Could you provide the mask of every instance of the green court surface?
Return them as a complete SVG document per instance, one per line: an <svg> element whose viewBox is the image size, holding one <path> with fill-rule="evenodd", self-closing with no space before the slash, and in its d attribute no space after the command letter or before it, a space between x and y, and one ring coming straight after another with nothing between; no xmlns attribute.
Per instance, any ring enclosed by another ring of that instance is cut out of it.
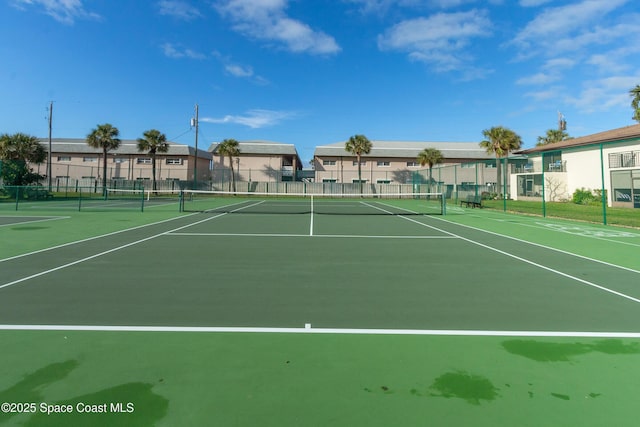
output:
<svg viewBox="0 0 640 427"><path fill-rule="evenodd" d="M417 215L368 202L368 208L329 213L313 208L251 211L215 208L203 213L179 213L175 202L148 206L145 210L83 211L44 209L2 212L0 223L0 334L4 350L0 355L0 401L17 403L0 415L0 425L236 425L240 426L541 425L636 425L640 341L640 230L504 214L487 210L449 207L446 215ZM17 413L19 401L39 404L34 413ZM47 404L56 409L71 406L71 413L45 415ZM82 413L83 408L102 409L107 413Z"/></svg>

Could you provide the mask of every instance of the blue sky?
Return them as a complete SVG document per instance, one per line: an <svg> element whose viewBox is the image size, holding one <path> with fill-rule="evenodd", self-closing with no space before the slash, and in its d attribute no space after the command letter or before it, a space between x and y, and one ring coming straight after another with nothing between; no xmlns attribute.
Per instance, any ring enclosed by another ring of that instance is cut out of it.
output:
<svg viewBox="0 0 640 427"><path fill-rule="evenodd" d="M533 146L540 135L557 126L558 111L564 113L570 136L579 136L634 124L628 91L640 83L640 7L635 0L488 0L213 0L0 0L0 96L0 133L23 132L42 137L48 136L47 107L53 101L53 137L83 138L98 124L110 122L121 130L121 138L134 139L153 127L165 133L170 140L194 146L195 134L190 124L195 104L199 104L199 148L224 138L268 140L295 144L305 164L312 157L315 146L347 140L353 134L363 134L373 140L474 142L482 140L482 130L496 125L508 126L522 136L525 147Z"/></svg>

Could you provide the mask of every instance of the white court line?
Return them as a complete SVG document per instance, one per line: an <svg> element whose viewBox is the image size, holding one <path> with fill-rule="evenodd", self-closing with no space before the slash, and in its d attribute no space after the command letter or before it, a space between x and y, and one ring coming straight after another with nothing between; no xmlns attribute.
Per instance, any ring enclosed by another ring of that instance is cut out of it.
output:
<svg viewBox="0 0 640 427"><path fill-rule="evenodd" d="M195 215L198 213L193 213L187 215L175 217L160 221L149 224L146 224L129 228L124 230L121 230L96 236L66 243L47 248L42 249L2 259L0 259L0 263L44 252L62 248L68 246L73 245L114 235L131 231L142 228L156 225Z"/></svg>
<svg viewBox="0 0 640 427"><path fill-rule="evenodd" d="M434 218L434 219L459 226L494 235L519 242L568 255L583 259L592 262L601 264L631 272L640 274L640 271L627 267L592 258L560 249L537 243L498 233L463 224L457 223L441 218ZM548 231L552 231L546 228L544 228Z"/></svg>
<svg viewBox="0 0 640 427"><path fill-rule="evenodd" d="M170 232L165 235L172 236L210 236L233 237L305 237L305 238L310 236L307 234L284 234L262 233L200 233L178 232Z"/></svg>
<svg viewBox="0 0 640 427"><path fill-rule="evenodd" d="M638 303L640 303L640 299L631 296L597 284L546 266L506 252L473 240L459 236L453 233L448 233L470 243L477 245L490 250L542 269L587 285ZM408 220L410 220L409 218L403 217ZM415 221L415 222L420 224L419 222Z"/></svg>
<svg viewBox="0 0 640 427"><path fill-rule="evenodd" d="M51 247L38 250L2 259L0 259L0 263L16 259L33 255L44 252L62 248L68 246L73 245L114 235L131 231L138 229L152 226L185 218L199 214L199 212L195 212L155 222L112 232L62 244ZM226 205L221 207L232 206L245 202L237 202L230 205ZM61 217L65 219L70 217Z"/></svg>
<svg viewBox="0 0 640 427"><path fill-rule="evenodd" d="M448 231L440 229L405 216L397 215L398 217L432 229L438 230L446 234L453 236L470 243L515 259L522 262L570 279L632 301L640 304L640 299L631 296L580 278L560 271L501 250L485 244L469 239ZM446 222L450 224L461 225L441 218L436 219ZM487 231L480 229L474 227L466 226L465 227L485 232ZM525 243L536 244L518 239L514 239ZM570 255L579 256L568 252L567 251L566 254ZM500 235L492 232L487 232L491 234ZM381 208L377 208L383 211L388 212ZM638 271L628 269L633 272ZM543 247L542 245L537 245ZM621 268L620 266L615 266Z"/></svg>
<svg viewBox="0 0 640 427"><path fill-rule="evenodd" d="M576 233L561 229L554 229L551 227L540 225L536 222L535 225L525 221L517 221L502 219L495 216L491 216L473 215L473 217L493 221L519 225L537 229L541 229L549 231L554 231L580 237L606 241L612 243L635 247L640 247L640 244L611 239L600 236ZM634 235L632 236L618 236L622 238L635 238L640 237L640 234L635 233L630 230L629 231L625 230L624 232ZM551 221L548 223L552 226L558 225L563 226L566 224ZM539 221L539 217L534 220ZM585 224L586 227L588 224Z"/></svg>
<svg viewBox="0 0 640 427"><path fill-rule="evenodd" d="M573 331L565 332L543 331L515 331L467 330L433 330L411 329L366 329L344 328L312 328L309 324L299 328L285 327L280 328L270 327L218 327L174 326L122 326L100 325L93 326L87 325L12 325L0 325L0 330L9 331L13 330L22 331L84 331L107 332L180 332L221 333L264 333L297 334L378 335L412 335L435 336L457 336L468 337L472 336L485 337L561 337L584 338L640 338L640 332L613 332Z"/></svg>
<svg viewBox="0 0 640 427"><path fill-rule="evenodd" d="M50 269L0 285L0 289L1 289L41 276L93 259L113 252L145 242L167 234L167 233L180 230L195 225L226 215L226 213L221 214L190 224L176 228L176 229L154 235L123 245L71 262L54 268Z"/></svg>
<svg viewBox="0 0 640 427"><path fill-rule="evenodd" d="M42 222L58 220L65 219L69 219L69 216L64 216L46 217L44 218L36 216L0 216L0 217L5 218L41 218L41 219L25 221L16 222L8 224L0 224L0 227L15 226L25 224Z"/></svg>
<svg viewBox="0 0 640 427"><path fill-rule="evenodd" d="M44 275L84 262L122 249L166 235L169 233L174 232L218 218L227 214L226 212L189 224L185 225L169 231L161 233L123 245L72 262L47 270L0 285L0 289L7 287ZM260 204L260 202L234 210L233 212Z"/></svg>
<svg viewBox="0 0 640 427"><path fill-rule="evenodd" d="M284 234L262 233L200 233L178 232L168 232L167 235L174 236L215 236L238 237L296 237L339 238L358 238L381 239L454 239L457 237L451 236L428 236L396 235L331 235L317 234L313 235L305 234Z"/></svg>

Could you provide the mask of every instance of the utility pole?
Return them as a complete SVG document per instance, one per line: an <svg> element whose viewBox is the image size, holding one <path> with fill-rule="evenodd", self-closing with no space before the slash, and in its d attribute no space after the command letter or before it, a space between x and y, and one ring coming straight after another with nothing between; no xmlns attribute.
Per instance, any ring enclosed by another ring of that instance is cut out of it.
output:
<svg viewBox="0 0 640 427"><path fill-rule="evenodd" d="M562 113L558 111L558 130L560 131L564 131L566 130L566 126L567 124L563 114Z"/></svg>
<svg viewBox="0 0 640 427"><path fill-rule="evenodd" d="M47 171L48 187L48 191L52 191L52 123L53 105L53 101L50 101L48 119L48 156Z"/></svg>
<svg viewBox="0 0 640 427"><path fill-rule="evenodd" d="M193 189L196 190L197 188L197 172L198 150L198 113L199 115L198 108L198 104L195 104L195 118L193 118L191 123L192 127L195 127L195 155L194 170L194 174Z"/></svg>

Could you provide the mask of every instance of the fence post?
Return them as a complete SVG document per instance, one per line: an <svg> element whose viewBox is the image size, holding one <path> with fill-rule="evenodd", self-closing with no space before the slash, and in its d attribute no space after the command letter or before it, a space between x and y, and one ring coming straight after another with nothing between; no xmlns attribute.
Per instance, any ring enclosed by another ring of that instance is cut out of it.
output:
<svg viewBox="0 0 640 427"><path fill-rule="evenodd" d="M541 152L542 172L542 213L543 217L546 217L546 207L545 186L545 152Z"/></svg>
<svg viewBox="0 0 640 427"><path fill-rule="evenodd" d="M603 212L603 224L607 226L607 202L608 204L606 193L605 183L604 164L603 144L601 142L600 147L600 155L601 177L601 200Z"/></svg>

